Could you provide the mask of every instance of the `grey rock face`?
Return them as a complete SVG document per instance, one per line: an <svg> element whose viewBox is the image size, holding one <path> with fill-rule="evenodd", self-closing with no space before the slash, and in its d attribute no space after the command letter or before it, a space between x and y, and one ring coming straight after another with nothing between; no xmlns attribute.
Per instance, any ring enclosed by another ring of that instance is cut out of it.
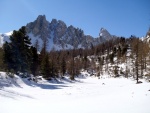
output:
<svg viewBox="0 0 150 113"><path fill-rule="evenodd" d="M99 36L101 40L105 40L105 41L109 40L113 38L112 36L106 29L102 28L100 30Z"/></svg>
<svg viewBox="0 0 150 113"><path fill-rule="evenodd" d="M43 16L42 15L38 16L38 17L35 21L28 24L26 26L27 33L28 33L32 32L34 36L38 36L39 35L42 40L44 40L48 38L50 34L49 25L49 23L46 19L45 15Z"/></svg>
<svg viewBox="0 0 150 113"><path fill-rule="evenodd" d="M47 21L45 15L39 15L37 19L33 22L27 24L26 27L28 35L30 33L31 33L36 37L38 36L40 38L44 41L45 40L49 40L48 45L50 45L52 49L52 46L59 46L60 49L71 49L67 46L69 46L73 48L88 48L92 46L90 45L96 45L100 43L111 39L112 37L106 29L102 28L100 31L100 36L97 38L93 38L93 37L89 35L85 35L82 29L76 28L73 26L72 25L67 27L67 26L63 21L54 19L50 22Z"/></svg>

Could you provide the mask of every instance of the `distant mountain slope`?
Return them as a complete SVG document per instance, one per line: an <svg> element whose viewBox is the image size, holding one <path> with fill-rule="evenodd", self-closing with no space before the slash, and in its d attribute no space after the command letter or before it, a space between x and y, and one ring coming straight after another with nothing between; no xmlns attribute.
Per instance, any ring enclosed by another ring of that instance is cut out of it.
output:
<svg viewBox="0 0 150 113"><path fill-rule="evenodd" d="M150 28L149 31L147 33L145 39L144 37L144 41L148 42L150 45Z"/></svg>
<svg viewBox="0 0 150 113"><path fill-rule="evenodd" d="M109 40L113 38L105 28L104 30L104 28L100 30L100 36L97 38L93 38L93 37L89 35L85 35L82 29L76 28L73 26L72 25L68 26L62 21L60 20L52 19L52 21L51 22L47 21L45 15L39 15L35 21L33 22L28 23L26 26L28 35L32 38L32 42L33 44L36 43L35 40L40 40L37 42L46 41L47 41L47 49L50 50L53 48L57 49L55 50L64 49L82 48L88 48L92 46L90 45L96 45L105 41ZM40 44L40 49L42 46L40 42Z"/></svg>
<svg viewBox="0 0 150 113"><path fill-rule="evenodd" d="M26 27L27 33L31 39L32 44L34 45L38 44L39 46L40 51L43 45L43 42L47 41L47 49L48 51L54 48L56 50L64 49L83 48L90 48L91 46L92 45L96 45L106 41L114 38L107 30L103 28L100 30L99 37L95 38L89 35L85 35L83 30L75 27L71 25L69 26L66 25L63 21L54 19L50 22L46 20L46 16L44 15L39 15L36 20L27 24ZM0 45L2 46L4 41L7 41L10 34L1 34L0 37L1 40Z"/></svg>
<svg viewBox="0 0 150 113"><path fill-rule="evenodd" d="M10 36L13 32L14 31L10 31L10 32L2 34L0 34L0 47L4 46L3 45L6 41L9 42L9 38Z"/></svg>

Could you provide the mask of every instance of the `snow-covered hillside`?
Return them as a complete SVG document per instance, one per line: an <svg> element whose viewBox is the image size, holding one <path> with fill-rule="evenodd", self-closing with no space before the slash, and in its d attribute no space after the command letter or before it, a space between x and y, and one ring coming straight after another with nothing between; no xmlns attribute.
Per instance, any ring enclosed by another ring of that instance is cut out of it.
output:
<svg viewBox="0 0 150 113"><path fill-rule="evenodd" d="M16 76L13 79L8 77L6 79L5 73L1 72L0 77L0 105L0 113L150 113L150 107L149 109L150 101L150 84L143 80L142 79L143 83L137 85L132 79L120 78L110 78L104 75L103 78L99 79L95 77L86 77L87 74L83 73L82 77L78 78L73 82L66 78L62 80L52 80L54 81L39 80L38 83L28 81L27 79L22 79Z"/></svg>
<svg viewBox="0 0 150 113"><path fill-rule="evenodd" d="M2 34L0 34L0 47L2 47L2 46L6 41L9 42L10 40L9 41L10 36L13 32L14 31L10 31L10 32Z"/></svg>
<svg viewBox="0 0 150 113"><path fill-rule="evenodd" d="M28 35L31 40L32 45L35 46L37 42L38 46L38 47L39 52L42 48L43 46L43 41L40 37L39 39L39 36L36 36L36 37L31 33L28 34ZM53 42L53 38L48 38L47 41L48 42L47 46L47 50L49 51L53 49L57 50L61 50L62 49L61 45L55 44ZM68 44L66 44L63 49L66 49L64 50L69 49L73 49L73 46L72 46Z"/></svg>

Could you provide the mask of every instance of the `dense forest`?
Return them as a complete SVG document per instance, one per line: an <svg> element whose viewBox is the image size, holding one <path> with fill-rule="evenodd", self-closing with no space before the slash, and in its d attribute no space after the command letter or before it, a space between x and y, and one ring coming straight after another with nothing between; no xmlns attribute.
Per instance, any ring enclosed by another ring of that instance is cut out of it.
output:
<svg viewBox="0 0 150 113"><path fill-rule="evenodd" d="M10 37L10 42L6 42L0 50L0 71L7 71L8 75L13 76L13 73L23 77L29 76L31 74L35 76L43 76L43 78L48 79L59 77L63 78L63 76L70 76L70 79L73 80L79 75L81 71L88 71L92 76L96 76L100 78L104 74L108 74L108 75L116 77L121 75L125 77L134 77L138 83L138 78L141 77L150 75L150 42L138 38L138 37L134 36L128 37L130 38L119 37L100 44L96 46L91 45L91 48L83 49L61 50L58 51L53 49L54 50L47 51L47 44L46 40L43 44L43 47L41 51L37 51L38 49L38 43L34 46L31 45L31 39L26 34L26 30L24 26L17 31L13 31L13 33ZM146 35L150 37L150 31Z"/></svg>

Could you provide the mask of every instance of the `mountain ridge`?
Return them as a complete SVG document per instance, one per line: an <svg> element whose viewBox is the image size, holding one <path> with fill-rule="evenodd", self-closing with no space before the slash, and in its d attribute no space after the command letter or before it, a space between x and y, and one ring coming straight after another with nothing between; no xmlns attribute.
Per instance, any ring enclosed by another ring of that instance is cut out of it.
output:
<svg viewBox="0 0 150 113"><path fill-rule="evenodd" d="M114 38L114 36L109 33L106 29L102 28L100 30L99 36L95 38L90 35L85 35L83 30L79 28L74 27L73 25L67 26L62 20L52 19L50 23L48 20L47 20L45 15L39 15L36 19L35 21L27 23L26 26L27 35L31 38L32 45L35 45L38 41L39 46L39 50L41 50L45 41L47 42L47 50L49 51L53 49L59 50L64 49L71 49L76 48L74 49L80 48L84 48L82 49L89 48L90 48L92 44L94 46L104 42L110 40ZM5 37L4 37L3 33L2 35L0 35L2 41L5 42L4 38L7 38L6 42L7 41L10 34L6 35L5 33ZM3 44L2 42L0 45L2 46Z"/></svg>

